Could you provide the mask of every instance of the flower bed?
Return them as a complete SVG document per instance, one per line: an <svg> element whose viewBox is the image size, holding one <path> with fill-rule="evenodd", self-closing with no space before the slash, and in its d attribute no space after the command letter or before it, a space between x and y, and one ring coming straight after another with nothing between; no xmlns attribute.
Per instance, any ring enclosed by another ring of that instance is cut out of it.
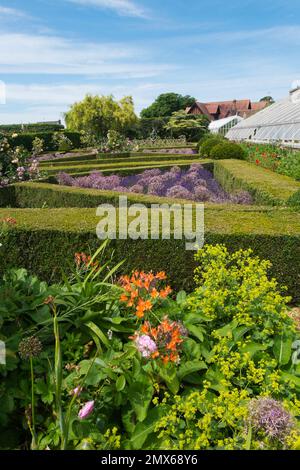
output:
<svg viewBox="0 0 300 470"><path fill-rule="evenodd" d="M0 281L1 324L0 331L9 351L6 368L0 366L1 388L0 449L65 450L233 450L271 450L300 449L300 402L299 333L289 315L288 298L284 297L276 281L268 276L269 262L254 256L250 250L241 250L230 253L221 245L207 246L196 254L195 289L189 294L183 291L174 292L164 271L149 272L136 270L121 277L115 276L117 267L103 262L102 256L107 247L105 242L92 257L83 252L73 254L73 273L63 283L51 285L32 276L23 269L9 271Z"/></svg>
<svg viewBox="0 0 300 470"><path fill-rule="evenodd" d="M245 191L241 191L232 195L227 194L214 179L211 173L199 164L192 164L188 170L184 170L179 167L175 166L168 171L164 172L158 168L147 170L139 174L127 176L121 176L117 175L105 176L101 172L95 171L89 175L75 178L66 173L59 173L57 177L59 184L84 188L91 188L103 190L110 190L117 191L121 193L126 192L145 194L198 201L207 201L219 203L224 202L230 202L239 204L252 204L252 199L249 193Z"/></svg>

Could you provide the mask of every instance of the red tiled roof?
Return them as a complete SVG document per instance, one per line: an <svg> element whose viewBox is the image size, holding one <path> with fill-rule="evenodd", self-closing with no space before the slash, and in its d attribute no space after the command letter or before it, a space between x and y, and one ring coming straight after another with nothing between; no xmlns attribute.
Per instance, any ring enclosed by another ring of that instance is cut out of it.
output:
<svg viewBox="0 0 300 470"><path fill-rule="evenodd" d="M251 109L257 111L259 111L265 108L268 104L269 103L265 101L262 101L258 102L252 102L251 105Z"/></svg>

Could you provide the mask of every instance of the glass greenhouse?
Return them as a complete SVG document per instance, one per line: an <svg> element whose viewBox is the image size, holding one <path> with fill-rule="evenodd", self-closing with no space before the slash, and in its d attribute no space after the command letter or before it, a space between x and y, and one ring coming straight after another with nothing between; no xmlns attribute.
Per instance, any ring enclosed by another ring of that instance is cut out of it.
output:
<svg viewBox="0 0 300 470"><path fill-rule="evenodd" d="M278 143L289 146L300 148L300 86L290 92L289 97L279 101L272 105L246 119L239 123L227 132L226 137L231 140L238 141L250 141L260 143Z"/></svg>
<svg viewBox="0 0 300 470"><path fill-rule="evenodd" d="M225 136L230 129L240 122L244 120L243 118L237 115L233 116L230 116L223 119L215 120L217 121L212 121L209 125L209 129L211 133L220 134L224 136Z"/></svg>

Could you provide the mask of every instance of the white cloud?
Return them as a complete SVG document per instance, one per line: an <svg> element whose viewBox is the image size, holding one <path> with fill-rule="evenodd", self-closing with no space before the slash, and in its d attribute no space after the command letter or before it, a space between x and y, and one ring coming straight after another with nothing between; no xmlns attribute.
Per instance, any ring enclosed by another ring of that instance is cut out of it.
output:
<svg viewBox="0 0 300 470"><path fill-rule="evenodd" d="M22 17L28 17L28 15L22 11L14 8L12 8L0 6L0 16L11 17L15 18Z"/></svg>
<svg viewBox="0 0 300 470"><path fill-rule="evenodd" d="M149 77L158 75L172 68L168 65L154 64L149 61L145 62L149 57L147 50L131 45L112 43L90 43L71 40L56 36L23 34L0 33L0 73L23 74L51 74L105 76L117 76L123 78Z"/></svg>
<svg viewBox="0 0 300 470"><path fill-rule="evenodd" d="M137 5L137 4L130 0L69 0L70 2L85 6L89 6L96 7L104 9L109 9L114 11L121 16L130 16L135 17L146 18L147 14L145 10Z"/></svg>

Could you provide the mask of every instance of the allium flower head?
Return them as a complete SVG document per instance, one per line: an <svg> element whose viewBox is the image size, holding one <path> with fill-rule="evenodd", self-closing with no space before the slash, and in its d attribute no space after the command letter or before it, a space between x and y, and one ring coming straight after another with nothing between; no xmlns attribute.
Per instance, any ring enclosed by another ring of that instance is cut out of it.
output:
<svg viewBox="0 0 300 470"><path fill-rule="evenodd" d="M250 401L249 408L249 422L255 430L264 432L269 438L275 439L284 442L289 435L294 425L294 421L291 415L283 406L279 401L266 397L261 397Z"/></svg>
<svg viewBox="0 0 300 470"><path fill-rule="evenodd" d="M155 342L147 335L136 336L135 343L137 347L137 348L143 357L148 358L155 352L157 351L157 346Z"/></svg>
<svg viewBox="0 0 300 470"><path fill-rule="evenodd" d="M22 360L27 360L31 358L38 357L42 351L42 344L39 339L35 336L31 336L22 340L19 345L19 354Z"/></svg>

